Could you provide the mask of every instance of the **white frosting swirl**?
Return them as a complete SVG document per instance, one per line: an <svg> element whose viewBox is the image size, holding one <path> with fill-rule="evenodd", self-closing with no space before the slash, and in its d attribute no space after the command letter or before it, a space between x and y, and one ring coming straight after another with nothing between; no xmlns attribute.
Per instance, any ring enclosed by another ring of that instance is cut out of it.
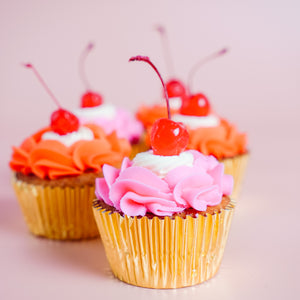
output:
<svg viewBox="0 0 300 300"><path fill-rule="evenodd" d="M107 104L105 103L95 107L87 107L75 109L73 113L79 118L83 119L86 121L92 121L95 119L101 118L112 119L116 116L116 107L111 104Z"/></svg>
<svg viewBox="0 0 300 300"><path fill-rule="evenodd" d="M182 104L182 99L179 97L171 97L170 99L169 97L170 108L172 109L179 110Z"/></svg>
<svg viewBox="0 0 300 300"><path fill-rule="evenodd" d="M64 135L60 135L52 131L46 132L42 135L41 139L44 140L55 140L60 142L66 146L68 147L72 145L74 143L80 140L92 140L94 139L94 135L92 131L88 128L83 126L81 126L78 130Z"/></svg>
<svg viewBox="0 0 300 300"><path fill-rule="evenodd" d="M219 125L220 124L220 120L217 116L212 114L207 116L194 116L178 114L176 114L172 116L172 120L176 122L181 122L186 125L191 129L196 129L202 127L215 127Z"/></svg>
<svg viewBox="0 0 300 300"><path fill-rule="evenodd" d="M150 170L162 178L166 176L169 171L176 168L180 166L193 166L194 158L193 154L189 152L183 152L178 155L166 156L154 155L152 149L146 152L138 153L133 160L133 166L137 166L144 167Z"/></svg>

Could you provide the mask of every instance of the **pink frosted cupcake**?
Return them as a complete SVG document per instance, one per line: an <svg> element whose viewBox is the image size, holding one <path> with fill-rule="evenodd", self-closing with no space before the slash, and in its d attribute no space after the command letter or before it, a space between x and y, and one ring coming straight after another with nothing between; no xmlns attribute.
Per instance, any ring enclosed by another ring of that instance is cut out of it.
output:
<svg viewBox="0 0 300 300"><path fill-rule="evenodd" d="M103 97L98 93L92 90L84 72L85 59L94 46L93 44L89 44L81 56L80 63L80 74L87 90L81 98L80 108L74 110L74 114L78 117L81 124L87 124L92 123L102 127L106 134L110 134L116 132L118 138L124 138L128 140L133 147L132 152L134 153L138 152L142 144L144 128L141 122L136 119L132 113L125 109L117 107L108 103L103 103Z"/></svg>
<svg viewBox="0 0 300 300"><path fill-rule="evenodd" d="M224 166L211 156L207 157L195 151L187 151L175 156L164 156L154 155L151 151L137 154L132 162L125 158L120 170L106 165L103 167L104 177L96 180L96 193L98 200L94 200L94 214L110 265L115 276L121 280L134 285L152 288L176 288L198 284L213 277L219 268L223 254L235 205L228 196L232 190L232 177L223 174Z"/></svg>
<svg viewBox="0 0 300 300"><path fill-rule="evenodd" d="M234 204L229 197L233 187L232 175L224 175L224 166L212 156L206 156L195 150L185 151L189 139L188 132L182 124L173 121L169 119L160 119L154 124L151 135L151 142L152 150L137 154L135 158L131 161L125 158L120 169L105 165L103 169L104 177L96 179L96 192L97 200L93 201L94 214L105 249L106 255L115 276L123 281L134 285L151 288L177 288L198 284L214 276L219 268L224 250L234 209ZM142 57L135 57L130 60L139 60L147 62L158 72L148 58Z"/></svg>

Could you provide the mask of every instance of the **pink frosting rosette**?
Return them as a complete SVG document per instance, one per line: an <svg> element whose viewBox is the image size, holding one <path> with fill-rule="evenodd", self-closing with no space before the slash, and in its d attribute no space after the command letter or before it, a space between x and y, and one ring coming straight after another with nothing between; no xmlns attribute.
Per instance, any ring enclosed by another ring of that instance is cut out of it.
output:
<svg viewBox="0 0 300 300"><path fill-rule="evenodd" d="M137 143L139 141L142 134L144 130L142 123L134 118L130 113L130 112L123 109L117 109L116 114L114 118L99 117L95 117L91 119L83 116L79 117L81 124L93 123L103 128L106 134L110 134L115 130L119 138L124 138L128 140L133 144Z"/></svg>
<svg viewBox="0 0 300 300"><path fill-rule="evenodd" d="M162 178L152 171L146 168L134 165L128 158L124 159L120 170L108 165L103 165L103 172L104 178L97 178L95 192L98 199L102 199L105 203L116 208L119 211L129 216L143 216L148 212L158 216L170 216L174 213L181 212L188 208L192 208L199 211L206 211L207 206L214 206L219 204L222 200L223 195L227 196L231 194L233 187L233 180L231 175L224 175L224 165L218 162L213 156L206 156L194 150L190 150L194 158L193 166L182 166L176 167L169 171L166 176Z"/></svg>

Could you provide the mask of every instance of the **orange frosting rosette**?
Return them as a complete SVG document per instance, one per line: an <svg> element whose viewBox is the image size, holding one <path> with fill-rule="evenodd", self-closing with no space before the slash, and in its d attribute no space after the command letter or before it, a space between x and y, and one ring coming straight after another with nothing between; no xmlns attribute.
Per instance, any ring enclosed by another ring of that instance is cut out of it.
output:
<svg viewBox="0 0 300 300"><path fill-rule="evenodd" d="M215 127L203 127L195 129L188 129L190 138L188 149L194 149L199 151L206 155L214 155L217 159L230 158L241 154L245 154L247 151L246 144L247 146L247 139L246 134L238 132L235 126L224 119L220 119L220 124Z"/></svg>
<svg viewBox="0 0 300 300"><path fill-rule="evenodd" d="M120 163L124 157L129 155L131 151L131 147L129 143L126 139L119 139L115 132L108 135L98 126L93 124L84 125L94 133L94 140L83 140L76 142L69 147L55 140L42 140L41 138L44 132L51 131L50 127L44 128L23 141L20 147L13 147L13 153L12 158L9 164L12 170L28 175L33 174L43 179L56 179L67 176L74 176L82 174L86 172L100 172L103 164L107 164L116 165Z"/></svg>
<svg viewBox="0 0 300 300"><path fill-rule="evenodd" d="M226 158L231 158L238 155L245 154L247 151L247 137L245 133L239 133L235 126L224 119L220 119L220 124L215 127L200 127L196 129L192 129L187 126L190 138L189 139L189 143L186 149L192 149L197 150L206 155L212 155L219 160ZM145 144L150 147L150 135L152 126L148 126L146 130Z"/></svg>

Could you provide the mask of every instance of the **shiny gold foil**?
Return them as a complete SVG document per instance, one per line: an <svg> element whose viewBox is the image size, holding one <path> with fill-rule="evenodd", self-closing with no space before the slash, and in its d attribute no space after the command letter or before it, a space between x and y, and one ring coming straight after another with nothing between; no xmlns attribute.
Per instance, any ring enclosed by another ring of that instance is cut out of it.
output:
<svg viewBox="0 0 300 300"><path fill-rule="evenodd" d="M23 213L24 217L29 229L33 234L51 239L68 240L94 238L100 236L93 216L92 207L92 202L95 196L95 189L93 186L75 187L53 187L29 184L15 178L13 180L13 186Z"/></svg>
<svg viewBox="0 0 300 300"><path fill-rule="evenodd" d="M244 175L247 166L249 155L247 154L242 154L244 155L239 155L232 158L227 158L219 161L224 164L225 169L224 173L232 175L234 180L234 186L233 191L231 195L232 198L236 200L239 194L239 193Z"/></svg>
<svg viewBox="0 0 300 300"><path fill-rule="evenodd" d="M219 213L205 216L199 215L196 219L188 215L185 219L178 217L173 218L167 217L161 219L155 216L151 219L146 216L140 218L123 216L116 212L107 211L94 201L94 214L111 268L115 276L126 283L143 287L154 288L176 288L194 285L198 284L213 277L217 272L221 262L235 205L232 201Z"/></svg>

